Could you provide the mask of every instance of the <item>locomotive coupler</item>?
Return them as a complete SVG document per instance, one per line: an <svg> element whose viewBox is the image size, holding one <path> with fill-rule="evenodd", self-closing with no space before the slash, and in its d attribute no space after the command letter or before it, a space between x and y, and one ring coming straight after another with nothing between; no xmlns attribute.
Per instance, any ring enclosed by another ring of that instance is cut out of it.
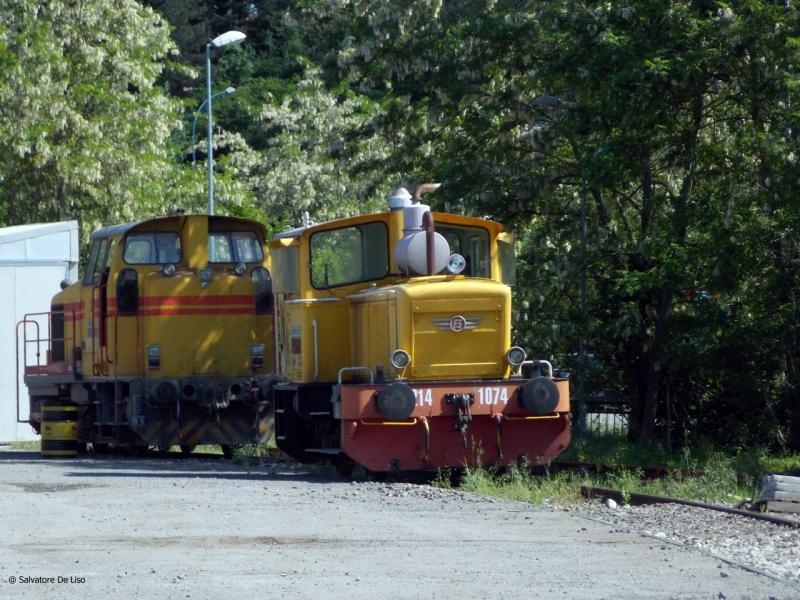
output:
<svg viewBox="0 0 800 600"><path fill-rule="evenodd" d="M453 393L449 394L445 394L445 403L455 405L456 410L453 431L461 432L464 450L468 448L468 444L466 435L468 426L472 419L470 407L474 402L474 393Z"/></svg>

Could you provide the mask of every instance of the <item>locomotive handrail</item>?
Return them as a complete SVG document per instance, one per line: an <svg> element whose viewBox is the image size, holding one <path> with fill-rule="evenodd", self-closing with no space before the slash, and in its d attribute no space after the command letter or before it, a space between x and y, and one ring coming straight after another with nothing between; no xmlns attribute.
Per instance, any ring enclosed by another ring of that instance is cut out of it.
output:
<svg viewBox="0 0 800 600"><path fill-rule="evenodd" d="M138 379L140 376L140 371L139 371L141 364L140 357L141 357L140 334L140 330L139 317L138 312L135 316L136 322L136 374Z"/></svg>
<svg viewBox="0 0 800 600"><path fill-rule="evenodd" d="M372 422L361 419L360 422L362 425L369 426L411 426L417 424L417 418L413 418L412 421L376 421Z"/></svg>
<svg viewBox="0 0 800 600"><path fill-rule="evenodd" d="M118 343L117 345L118 337L118 318L116 314L114 316L115 323L114 334L114 343L115 341L114 351L115 361L111 364L114 364L114 416L115 428L118 424L118 406L119 402L118 395ZM119 433L115 430L115 436ZM108 315L105 319L107 324ZM108 344L106 346L106 351L107 353Z"/></svg>
<svg viewBox="0 0 800 600"><path fill-rule="evenodd" d="M542 359L538 360L527 360L523 361L520 365L520 373L522 366L529 366L537 363L546 365L548 368L548 378L553 380L553 375L554 371L552 365L549 361Z"/></svg>
<svg viewBox="0 0 800 600"><path fill-rule="evenodd" d="M94 374L94 364L95 342L94 329L96 325L95 312L95 307L94 296L95 290L92 290L91 305L89 309L91 316L90 320L91 322L91 328L87 328L87 335L91 333L90 337L91 339L91 357L90 362L92 365L92 374Z"/></svg>
<svg viewBox="0 0 800 600"><path fill-rule="evenodd" d="M318 346L318 330L317 319L313 317L312 322L313 331L314 349L314 379L315 383L318 379L319 371Z"/></svg>
<svg viewBox="0 0 800 600"><path fill-rule="evenodd" d="M283 304L313 303L328 302L337 302L343 299L340 297L329 297L325 298L311 298L299 299L285 300Z"/></svg>
<svg viewBox="0 0 800 600"><path fill-rule="evenodd" d="M62 341L65 345L65 359L68 340L75 340L75 310L66 311L62 310L36 313L28 313L24 315L22 320L17 323L16 330L15 366L16 408L16 423L28 423L31 421L20 421L20 397L19 374L19 327L23 325L23 374L27 364L27 344L35 342L37 346L37 361L36 366L41 366L41 342L47 341L52 351L52 341ZM72 337L50 338L51 328L51 319L53 314L66 314L71 312L72 318ZM44 316L48 317L48 338L40 338L41 331L39 322L28 317ZM36 325L36 338L31 340L27 339L27 327L29 323ZM76 369L75 352L73 347L70 352L73 374L77 373Z"/></svg>
<svg viewBox="0 0 800 600"><path fill-rule="evenodd" d="M37 366L39 365L40 355L40 342L43 341L40 337L40 327L38 322L34 320L28 320L27 317L32 316L37 316L46 314L49 315L49 313L33 313L24 315L23 319L17 325L17 339L18 337L19 325L23 324L23 349L24 365L27 366L27 344L35 341L37 345ZM27 323L32 323L36 325L37 334L35 340L27 340Z"/></svg>
<svg viewBox="0 0 800 600"><path fill-rule="evenodd" d="M559 414L539 416L533 416L513 417L506 415L502 415L505 419L510 421L533 420L556 419L561 417L560 412ZM501 412L496 414L502 414Z"/></svg>
<svg viewBox="0 0 800 600"><path fill-rule="evenodd" d="M98 320L101 326L97 336L99 344L98 353L98 357L100 361L100 373L105 376L111 375L106 370L106 363L114 364L108 357L108 311L106 305L106 317L102 318L103 309L102 294L103 289L107 292L108 284L106 283L97 286L93 291L93 304L92 309L93 319L95 316L95 293L98 297L97 309L99 318L95 318L93 322L97 324ZM92 339L94 340L94 334Z"/></svg>
<svg viewBox="0 0 800 600"><path fill-rule="evenodd" d="M27 365L27 326L27 316L36 316L25 314L23 320L17 323L16 330L16 367L15 374L16 396L16 423L24 423L20 419L20 405L19 400L20 396L19 379L19 325L24 324L23 329L23 359L24 365ZM37 366L38 364L39 350L38 345L40 332L38 322L34 321L29 321L36 324L37 328Z"/></svg>
<svg viewBox="0 0 800 600"><path fill-rule="evenodd" d="M552 365L549 361L541 359L541 360L537 361L541 364L547 365L549 374L549 378L552 379L553 377L553 369Z"/></svg>
<svg viewBox="0 0 800 600"><path fill-rule="evenodd" d="M41 342L48 342L48 346L53 341L66 341L75 339L75 310L66 310L34 313L28 313L24 315L22 320L17 323L16 332L17 341L19 338L19 326L23 324L23 354L25 365L27 367L27 344L36 342L37 346L37 366L41 366ZM60 314L64 315L68 313L72 313L72 336L56 338L51 337L51 318L53 314ZM48 322L48 337L44 338L40 338L41 332L39 321L27 318L36 316L47 316ZM35 339L27 339L27 324L35 324L37 333ZM74 364L74 351L71 357Z"/></svg>
<svg viewBox="0 0 800 600"><path fill-rule="evenodd" d="M344 372L348 372L365 370L369 371L370 375L370 384L374 383L374 376L373 372L371 368L367 366L360 366L358 367L346 367L339 370L338 377L338 384L341 385L342 383L342 375Z"/></svg>
<svg viewBox="0 0 800 600"><path fill-rule="evenodd" d="M362 298L372 296L388 294L396 294L396 290L392 289L384 290L374 290L369 289L353 294L344 297L348 299L357 298Z"/></svg>
<svg viewBox="0 0 800 600"><path fill-rule="evenodd" d="M108 315L108 313L104 319L105 323L106 333L108 330L108 321L112 316L115 320L115 351L114 355L116 360L117 356L116 347L116 334L117 330L116 325L117 319L116 315ZM115 364L115 361L110 360L108 353L108 348L109 346L107 342L105 345L105 361L111 364Z"/></svg>

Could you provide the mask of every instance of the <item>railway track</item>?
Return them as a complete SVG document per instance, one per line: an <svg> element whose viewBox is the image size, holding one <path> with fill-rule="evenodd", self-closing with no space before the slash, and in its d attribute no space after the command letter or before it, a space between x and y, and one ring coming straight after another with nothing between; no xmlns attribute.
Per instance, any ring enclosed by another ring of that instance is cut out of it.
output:
<svg viewBox="0 0 800 600"><path fill-rule="evenodd" d="M639 504L658 504L673 503L716 511L769 522L777 524L796 528L800 527L800 521L768 514L690 500L640 493L590 486L581 486L581 495L586 498L608 498L619 502L632 501Z"/></svg>

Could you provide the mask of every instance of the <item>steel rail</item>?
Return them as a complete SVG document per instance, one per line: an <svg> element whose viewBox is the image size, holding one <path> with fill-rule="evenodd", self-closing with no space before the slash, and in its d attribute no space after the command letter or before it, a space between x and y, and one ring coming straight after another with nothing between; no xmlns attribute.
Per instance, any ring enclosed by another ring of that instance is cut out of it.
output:
<svg viewBox="0 0 800 600"><path fill-rule="evenodd" d="M588 498L601 497L609 498L623 503L625 496L628 500L643 504L652 504L673 503L716 511L770 522L781 525L793 527L800 527L800 521L771 515L701 502L634 492L625 492L613 489L589 486L581 486L581 495Z"/></svg>

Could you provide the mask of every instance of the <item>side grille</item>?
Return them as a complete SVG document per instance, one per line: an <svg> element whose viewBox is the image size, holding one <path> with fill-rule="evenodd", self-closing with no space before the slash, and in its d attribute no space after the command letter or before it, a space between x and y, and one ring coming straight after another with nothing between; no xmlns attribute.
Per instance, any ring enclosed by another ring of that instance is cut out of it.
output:
<svg viewBox="0 0 800 600"><path fill-rule="evenodd" d="M64 311L64 304L51 305L51 311L53 311L51 315L51 362L64 362L65 358L65 345L64 336L65 332L64 321L64 313L55 311Z"/></svg>

